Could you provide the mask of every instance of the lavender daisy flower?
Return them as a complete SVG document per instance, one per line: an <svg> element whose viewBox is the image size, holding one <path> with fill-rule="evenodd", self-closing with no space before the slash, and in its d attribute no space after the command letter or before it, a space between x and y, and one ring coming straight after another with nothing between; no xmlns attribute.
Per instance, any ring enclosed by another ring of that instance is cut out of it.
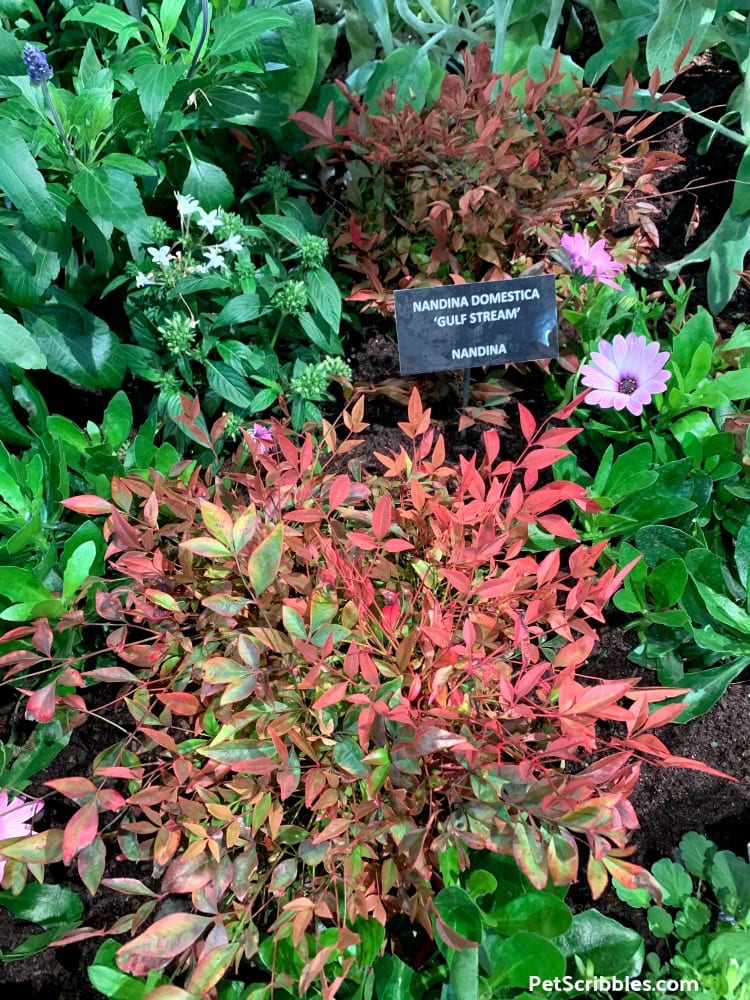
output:
<svg viewBox="0 0 750 1000"><path fill-rule="evenodd" d="M28 800L24 797L9 798L7 792L1 792L0 797L0 840L29 836L33 833L31 822L34 817L43 807L43 802L36 800ZM0 879L2 879L6 863L3 859L0 863Z"/></svg>
<svg viewBox="0 0 750 1000"><path fill-rule="evenodd" d="M270 429L259 423L254 423L252 428L248 432L251 438L259 444L259 449L261 454L265 454L269 449L267 442L273 442L273 434Z"/></svg>
<svg viewBox="0 0 750 1000"><path fill-rule="evenodd" d="M594 390L585 397L588 403L618 410L626 409L637 417L642 413L643 407L651 401L652 396L665 390L670 373L662 367L670 356L668 352L660 352L658 342L648 342L646 337L631 332L625 337L617 333L611 344L603 340L599 342L599 350L591 353L591 363L581 365L582 383Z"/></svg>
<svg viewBox="0 0 750 1000"><path fill-rule="evenodd" d="M613 259L605 249L606 245L604 238L591 245L585 235L581 233L572 234L564 234L561 239L560 246L565 258L564 262L566 267L571 271L579 271L584 275L618 290L623 287L613 280L616 275L623 271L623 265Z"/></svg>

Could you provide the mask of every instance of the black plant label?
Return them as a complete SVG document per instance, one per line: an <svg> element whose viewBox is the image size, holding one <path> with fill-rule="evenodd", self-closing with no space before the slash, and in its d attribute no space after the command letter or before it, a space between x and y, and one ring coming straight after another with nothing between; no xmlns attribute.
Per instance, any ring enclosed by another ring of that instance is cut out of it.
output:
<svg viewBox="0 0 750 1000"><path fill-rule="evenodd" d="M554 358L558 356L557 314L554 277L550 275L448 286L399 290L395 292L395 311L401 375L404 375Z"/></svg>

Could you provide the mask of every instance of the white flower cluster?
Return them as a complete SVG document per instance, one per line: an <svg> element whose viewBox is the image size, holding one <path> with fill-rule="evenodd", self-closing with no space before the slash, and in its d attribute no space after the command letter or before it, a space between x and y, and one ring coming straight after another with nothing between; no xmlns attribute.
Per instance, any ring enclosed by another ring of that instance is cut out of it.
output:
<svg viewBox="0 0 750 1000"><path fill-rule="evenodd" d="M175 193L183 238L188 235L191 220L195 215L195 221L202 231L201 240L207 235L211 235L224 223L224 211L216 208L207 213L193 196ZM201 247L205 262L186 268L186 273L204 274L213 269L227 269L226 253L237 254L244 248L239 234L231 233L223 242ZM137 288L160 284L158 269L168 269L173 262L183 263L182 252L168 245L157 247L153 246L146 248L154 266L149 272L138 271L135 279Z"/></svg>

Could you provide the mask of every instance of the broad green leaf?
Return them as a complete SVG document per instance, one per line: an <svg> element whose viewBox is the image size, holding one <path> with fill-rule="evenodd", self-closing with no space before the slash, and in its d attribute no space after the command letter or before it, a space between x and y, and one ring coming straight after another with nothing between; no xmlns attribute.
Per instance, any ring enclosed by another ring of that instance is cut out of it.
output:
<svg viewBox="0 0 750 1000"><path fill-rule="evenodd" d="M82 584L90 574L92 566L97 554L95 542L87 541L79 545L68 560L63 577L63 586L62 595L64 600L68 600L74 596Z"/></svg>
<svg viewBox="0 0 750 1000"><path fill-rule="evenodd" d="M226 14L213 20L212 29L213 36L210 48L211 56L227 55L244 50L251 46L259 36L270 30L287 27L293 23L291 18L284 12L283 8L265 9L256 6L234 13Z"/></svg>
<svg viewBox="0 0 750 1000"><path fill-rule="evenodd" d="M555 941L566 958L580 957L586 963L591 962L594 975L600 976L637 977L642 969L645 951L643 939L639 933L601 914L595 909L589 909L575 915L570 929Z"/></svg>
<svg viewBox="0 0 750 1000"><path fill-rule="evenodd" d="M688 391L696 387L699 382L709 371L711 360L711 354L717 338L712 316L700 306L695 315L687 320L673 340L672 355L668 366L679 373L678 379L681 375L682 388ZM703 363L699 370L696 366L696 354L699 354L701 348L708 348L707 362Z"/></svg>
<svg viewBox="0 0 750 1000"><path fill-rule="evenodd" d="M667 858L661 858L652 867L652 872L664 891L663 901L666 906L679 907L687 897L693 893L693 881L682 865L678 864Z"/></svg>
<svg viewBox="0 0 750 1000"><path fill-rule="evenodd" d="M402 108L408 102L417 112L423 108L429 91L432 78L432 71L429 57L415 45L405 45L398 48L378 65L369 80L364 97L365 103L373 105L378 96L395 82L397 107Z"/></svg>
<svg viewBox="0 0 750 1000"><path fill-rule="evenodd" d="M104 413L102 423L102 430L107 443L114 449L119 449L126 440L132 428L133 417L131 404L125 392L119 391L113 396Z"/></svg>
<svg viewBox="0 0 750 1000"><path fill-rule="evenodd" d="M261 53L266 66L274 65L285 68L274 69L271 78L272 93L275 98L285 103L288 109L295 111L302 107L310 95L315 80L318 62L316 21L315 10L312 0L292 0L274 8L277 13L283 12L292 22L272 34L265 35L260 41ZM260 0L256 6L271 7L271 0Z"/></svg>
<svg viewBox="0 0 750 1000"><path fill-rule="evenodd" d="M649 75L658 68L661 74L661 79L666 82L674 78L676 60L687 44L691 43L687 56L683 62L683 66L687 66L698 51L715 15L716 0L659 0L659 11L656 21L648 34L646 42L646 55Z"/></svg>
<svg viewBox="0 0 750 1000"><path fill-rule="evenodd" d="M469 894L459 886L450 886L437 893L434 902L439 914L449 928L468 940L479 943L482 939L482 912Z"/></svg>
<svg viewBox="0 0 750 1000"><path fill-rule="evenodd" d="M530 976L534 975L546 979L554 979L565 974L566 962L559 946L559 938L556 943L530 932L521 931L506 939L494 939L500 942L487 951L494 971L488 978L493 987L515 987L528 988Z"/></svg>
<svg viewBox="0 0 750 1000"><path fill-rule="evenodd" d="M83 169L73 177L72 186L79 199L95 220L107 223L124 233L128 234L136 228L147 223L144 206L133 176L125 171L106 166L98 165Z"/></svg>
<svg viewBox="0 0 750 1000"><path fill-rule="evenodd" d="M0 188L7 199L35 226L43 230L56 230L61 228L61 218L47 189L44 177L39 171L33 156L14 123L8 119L0 119L0 148L2 152L0 159Z"/></svg>
<svg viewBox="0 0 750 1000"><path fill-rule="evenodd" d="M333 332L337 333L340 325L342 305L342 296L332 276L323 268L316 268L306 273L306 279L309 295L310 303Z"/></svg>
<svg viewBox="0 0 750 1000"><path fill-rule="evenodd" d="M217 165L196 158L190 153L191 164L182 188L182 194L194 197L206 212L220 208L226 209L233 203L234 195L232 185L224 171Z"/></svg>
<svg viewBox="0 0 750 1000"><path fill-rule="evenodd" d="M42 369L46 367L46 359L36 342L31 336L19 323L6 313L0 312L0 364L15 365L24 369Z"/></svg>
<svg viewBox="0 0 750 1000"><path fill-rule="evenodd" d="M487 922L491 924L500 935L506 937L521 930L534 932L549 938L554 938L564 933L571 926L572 916L568 907L561 899L550 893L538 891L524 894L486 915Z"/></svg>
<svg viewBox="0 0 750 1000"><path fill-rule="evenodd" d="M304 226L297 219L276 215L261 215L257 217L260 224L264 227L280 235L289 242L298 247L308 234Z"/></svg>
<svg viewBox="0 0 750 1000"><path fill-rule="evenodd" d="M242 375L223 362L215 362L206 360L205 367L210 386L221 398L238 407L244 409L252 406L255 390L251 388Z"/></svg>
<svg viewBox="0 0 750 1000"><path fill-rule="evenodd" d="M95 3L84 12L77 8L68 12L62 20L62 24L71 21L78 21L99 26L114 32L119 35L124 32L128 34L144 30L144 24L123 11L103 3Z"/></svg>
<svg viewBox="0 0 750 1000"><path fill-rule="evenodd" d="M370 772L367 766L362 762L363 754L359 744L353 739L349 737L342 737L336 741L333 751L333 760L341 767L348 772L362 778L366 778Z"/></svg>
<svg viewBox="0 0 750 1000"><path fill-rule="evenodd" d="M683 836L679 845L679 853L682 863L689 872L702 880L706 879L709 875L711 862L716 852L716 845L703 835L691 830Z"/></svg>
<svg viewBox="0 0 750 1000"><path fill-rule="evenodd" d="M22 310L25 325L46 357L49 370L73 383L92 389L117 389L123 380L125 368L124 357L117 339L103 320L82 308L75 300L60 289L55 289L50 295L47 302L31 311Z"/></svg>
<svg viewBox="0 0 750 1000"><path fill-rule="evenodd" d="M414 972L400 959L394 955L386 955L375 960L373 967L378 1000L418 1000L424 993L414 985Z"/></svg>
<svg viewBox="0 0 750 1000"><path fill-rule="evenodd" d="M169 64L155 63L137 66L133 72L137 93L145 116L150 125L155 126L159 119L169 96L174 86L184 75L185 69L178 61Z"/></svg>
<svg viewBox="0 0 750 1000"><path fill-rule="evenodd" d="M165 39L169 39L177 24L182 14L186 0L162 0L159 12L159 20Z"/></svg>
<svg viewBox="0 0 750 1000"><path fill-rule="evenodd" d="M252 553L248 561L247 573L249 582L256 596L260 596L271 584L276 577L280 563L283 541L283 525L279 522Z"/></svg>
<svg viewBox="0 0 750 1000"><path fill-rule="evenodd" d="M261 315L260 297L254 293L246 293L234 297L228 301L214 321L213 326L214 328L232 325L239 325L252 321Z"/></svg>

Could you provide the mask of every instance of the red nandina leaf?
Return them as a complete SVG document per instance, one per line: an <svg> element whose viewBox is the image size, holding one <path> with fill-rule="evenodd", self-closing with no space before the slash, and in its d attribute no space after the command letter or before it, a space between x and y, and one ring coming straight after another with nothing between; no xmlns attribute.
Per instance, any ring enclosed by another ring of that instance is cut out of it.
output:
<svg viewBox="0 0 750 1000"><path fill-rule="evenodd" d="M576 541L580 540L579 535L566 519L559 515L551 514L541 516L537 519L539 526L552 535Z"/></svg>
<svg viewBox="0 0 750 1000"><path fill-rule="evenodd" d="M152 897L156 898L157 894L143 883L139 880L130 878L112 878L103 880L102 885L127 895L136 895Z"/></svg>
<svg viewBox="0 0 750 1000"><path fill-rule="evenodd" d="M108 515L112 513L113 508L110 502L94 494L85 494L60 501L61 505L77 513L92 515Z"/></svg>
<svg viewBox="0 0 750 1000"><path fill-rule="evenodd" d="M45 782L45 785L54 789L65 796L77 802L82 802L90 799L97 791L97 786L86 777L72 777L55 779Z"/></svg>
<svg viewBox="0 0 750 1000"><path fill-rule="evenodd" d="M342 474L337 477L331 485L329 493L329 510L333 511L339 508L348 498L352 483L348 475Z"/></svg>
<svg viewBox="0 0 750 1000"><path fill-rule="evenodd" d="M53 681L31 693L28 699L26 711L27 717L31 717L36 721L42 723L50 722L54 718L57 704L56 681Z"/></svg>
<svg viewBox="0 0 750 1000"><path fill-rule="evenodd" d="M297 112L290 116L303 132L313 137L311 141L306 144L302 149L313 148L323 145L332 145L336 142L335 129L335 111L334 102L330 101L322 118L310 112Z"/></svg>
<svg viewBox="0 0 750 1000"><path fill-rule="evenodd" d="M122 946L116 954L117 965L122 971L138 976L146 976L151 970L165 968L171 960L187 951L195 942L212 922L212 918L193 914L175 913L157 920L145 931L136 938Z"/></svg>
<svg viewBox="0 0 750 1000"><path fill-rule="evenodd" d="M316 700L311 707L314 709L319 709L338 704L343 700L347 693L349 686L349 681L344 681L333 685L320 696Z"/></svg>
<svg viewBox="0 0 750 1000"><path fill-rule="evenodd" d="M522 434L527 443L530 442L536 429L536 422L532 414L523 404L518 403L518 413L520 421L520 425Z"/></svg>
<svg viewBox="0 0 750 1000"><path fill-rule="evenodd" d="M349 544L364 551L371 551L379 547L377 543L368 535L362 532L356 531L349 531L346 536Z"/></svg>
<svg viewBox="0 0 750 1000"><path fill-rule="evenodd" d="M414 545L405 539L396 538L392 538L385 541L382 547L384 551L391 553L396 553L414 549Z"/></svg>
<svg viewBox="0 0 750 1000"><path fill-rule="evenodd" d="M191 716L195 715L200 711L201 707L200 703L194 695L184 692L169 692L157 694L157 699L163 704L169 708L174 714L184 716Z"/></svg>
<svg viewBox="0 0 750 1000"><path fill-rule="evenodd" d="M558 651L553 662L555 668L561 669L579 666L587 660L596 642L596 637L587 635L581 637L573 642L569 643ZM630 688L631 685L629 681L626 690Z"/></svg>
<svg viewBox="0 0 750 1000"><path fill-rule="evenodd" d="M538 448L523 457L519 463L521 468L528 469L539 470L548 467L561 458L569 454L568 449L542 448Z"/></svg>
<svg viewBox="0 0 750 1000"><path fill-rule="evenodd" d="M99 814L96 800L92 800L76 811L66 825L63 836L62 847L62 861L68 865L80 850L92 843L98 832L99 826Z"/></svg>
<svg viewBox="0 0 750 1000"><path fill-rule="evenodd" d="M101 808L106 811L116 811L125 807L127 803L125 799L120 793L114 789L108 788L101 788L98 792L97 799Z"/></svg>
<svg viewBox="0 0 750 1000"><path fill-rule="evenodd" d="M390 529L393 515L393 507L391 499L388 494L383 494L378 500L373 513L372 524L373 533L378 542L383 539Z"/></svg>

